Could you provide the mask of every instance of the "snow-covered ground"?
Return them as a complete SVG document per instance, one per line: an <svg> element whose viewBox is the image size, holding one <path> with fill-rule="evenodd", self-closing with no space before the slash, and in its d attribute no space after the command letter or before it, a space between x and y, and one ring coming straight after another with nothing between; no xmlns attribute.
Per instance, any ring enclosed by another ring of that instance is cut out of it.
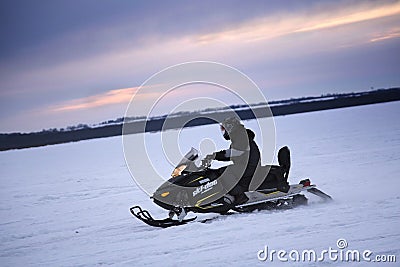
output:
<svg viewBox="0 0 400 267"><path fill-rule="evenodd" d="M157 217L165 217L167 212L154 206L146 194L141 191L130 176L124 160L121 137L108 138L0 153L0 266L94 266L101 265L134 266L269 266L275 265L292 266L398 266L400 259L400 180L400 125L398 121L400 102L390 103L286 116L276 118L277 146L288 145L292 153L292 166L290 181L296 183L303 178L309 178L323 190L336 200L331 203L321 203L310 195L310 205L288 211L267 211L223 217L210 223L196 223L165 229L152 228L133 218L129 212L129 207L136 203L147 209ZM398 263L365 263L333 261L326 254L324 262L279 262L275 254L274 262L257 260L258 252L268 246L269 250L314 250L319 253L328 248L338 249L336 243L339 238L346 239L348 247L343 250L372 250L372 259L377 255L395 255ZM228 145L219 134L218 126L212 125L185 129L194 144L184 141L187 146L196 145L205 135L216 141L217 148ZM156 163L163 167L164 156L155 153L150 153ZM159 139L159 133L147 134L150 139ZM254 122L248 121L245 126L253 127Z"/></svg>

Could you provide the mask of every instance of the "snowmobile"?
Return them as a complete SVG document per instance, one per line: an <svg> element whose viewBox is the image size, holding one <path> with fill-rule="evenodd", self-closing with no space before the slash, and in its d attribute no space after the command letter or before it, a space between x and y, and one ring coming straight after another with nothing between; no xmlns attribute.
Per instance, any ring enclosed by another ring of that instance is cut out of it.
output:
<svg viewBox="0 0 400 267"><path fill-rule="evenodd" d="M301 193L308 192L318 196L325 201L333 199L328 195L315 187L317 185L312 185L309 179L301 180L299 184L295 184L289 185L287 181L289 175L290 165L290 150L286 147L279 149L278 158L279 165L268 165L259 167L253 177L262 183L254 190L245 193L248 198L247 202L237 205L227 199L225 195L220 196L224 189L218 179L224 171L226 167L215 169L210 168L211 162L207 164L198 164L199 152L193 148L189 151L177 165L173 171L169 180L165 182L156 190L151 198L155 204L169 211L169 216L165 219L158 220L153 218L148 211L136 206L130 208L130 212L138 219L151 226L166 228L171 226L182 225L195 220L197 217L185 219L186 215L190 212L199 213L209 213L232 214L232 211L237 213L250 212L257 210L274 209L290 209L302 205L307 205L308 199Z"/></svg>

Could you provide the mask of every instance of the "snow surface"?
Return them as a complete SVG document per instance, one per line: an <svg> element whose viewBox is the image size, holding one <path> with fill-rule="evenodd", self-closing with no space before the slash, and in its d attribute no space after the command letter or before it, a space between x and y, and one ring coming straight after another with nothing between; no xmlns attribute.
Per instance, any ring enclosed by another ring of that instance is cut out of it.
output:
<svg viewBox="0 0 400 267"><path fill-rule="evenodd" d="M400 193L399 189L400 153L400 126L398 122L400 102L388 103L286 116L275 118L278 147L288 144L292 153L292 167L290 182L295 183L304 178L310 178L319 188L332 196L335 201L321 204L315 197L310 196L310 205L292 210L280 211L266 211L222 217L210 223L196 223L164 229L152 228L133 218L129 212L129 206L140 205L159 218L166 217L167 212L155 206L144 192L138 187L130 176L124 160L121 137L108 138L0 153L0 266L92 266L103 265L126 266L365 266L398 266L400 259ZM336 242L340 237L348 241L348 249L371 250L373 254L396 255L398 263L367 263L335 262L327 259L323 262L300 262L258 261L257 252L266 246L270 249L298 250L313 249L318 252L330 247L337 249ZM208 125L182 130L183 150L195 146L206 136L214 140L217 148L229 145L220 136L218 125ZM165 164L163 154L150 153L156 165L169 168L160 171L167 175L171 173L171 166ZM148 138L156 140L160 133L148 134ZM246 126L253 128L255 121L246 121ZM184 132L189 133L190 139L184 139Z"/></svg>

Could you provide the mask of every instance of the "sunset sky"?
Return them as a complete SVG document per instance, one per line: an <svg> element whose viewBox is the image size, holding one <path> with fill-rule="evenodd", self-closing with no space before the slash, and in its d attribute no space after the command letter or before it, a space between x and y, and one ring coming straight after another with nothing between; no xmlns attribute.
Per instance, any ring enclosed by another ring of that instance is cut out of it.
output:
<svg viewBox="0 0 400 267"><path fill-rule="evenodd" d="M122 117L133 94L149 77L169 66L190 61L210 61L223 63L236 68L251 78L260 88L268 100L273 100L330 93L359 91L400 86L400 1L150 1L118 1L92 0L76 1L42 0L38 1L2 0L0 4L0 26L2 39L0 53L0 132L35 131L50 128L59 128L80 123L90 124ZM154 101L146 92L146 87L135 96L144 101ZM172 108L167 101L162 102L159 113L168 113ZM186 87L184 97L189 99L199 87ZM207 88L208 95L223 96L224 92Z"/></svg>

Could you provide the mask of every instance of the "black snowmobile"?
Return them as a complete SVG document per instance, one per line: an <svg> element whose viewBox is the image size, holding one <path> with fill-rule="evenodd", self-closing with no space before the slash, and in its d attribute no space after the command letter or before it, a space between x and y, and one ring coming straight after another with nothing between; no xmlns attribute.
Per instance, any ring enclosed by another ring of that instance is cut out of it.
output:
<svg viewBox="0 0 400 267"><path fill-rule="evenodd" d="M226 168L212 169L207 166L197 166L195 161L199 159L199 154L197 150L193 148L188 152L175 168L170 179L161 185L154 193L152 197L154 203L169 211L169 217L161 220L154 219L149 212L138 206L131 207L130 210L133 215L147 224L152 226L165 228L172 226L185 224L197 218L184 219L188 212L203 213L214 213L227 214L231 211L238 212L251 212L255 210L274 209L289 209L301 205L306 205L308 200L302 193L308 192L318 196L324 200L331 200L332 198L312 185L309 179L302 180L299 184L289 185L287 181L290 168L290 150L286 147L282 147L278 154L278 159L279 165L260 166L252 178L260 184L255 190L246 192L245 193L249 200L243 204L237 205L227 202L221 192L224 192L223 188L218 179Z"/></svg>

